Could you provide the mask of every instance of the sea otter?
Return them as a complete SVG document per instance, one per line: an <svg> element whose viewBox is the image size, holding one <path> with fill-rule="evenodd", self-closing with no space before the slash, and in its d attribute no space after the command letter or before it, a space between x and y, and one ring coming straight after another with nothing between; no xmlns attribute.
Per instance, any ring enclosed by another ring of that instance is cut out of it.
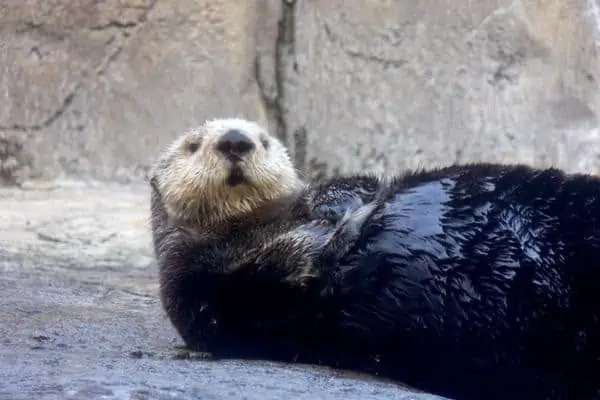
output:
<svg viewBox="0 0 600 400"><path fill-rule="evenodd" d="M256 123L241 119L211 119L198 128L185 133L172 142L160 155L150 174L151 193L151 227L155 254L159 264L161 301L168 316L188 347L205 349L210 342L210 351L218 355L216 342L225 344L219 348L239 355L244 347L246 356L283 352L282 348L289 346L286 358L297 355L295 344L278 342L279 337L285 342L310 329L311 320L302 316L311 314L307 286L315 272L310 255L320 250L332 254L345 251L345 244L352 243L360 225L374 204L356 207L354 203L347 206L352 214L336 210L337 216L319 207L325 200L332 204L332 196L312 189L303 181L292 164L285 147ZM286 323L279 322L279 310L285 314Z"/></svg>
<svg viewBox="0 0 600 400"><path fill-rule="evenodd" d="M346 193L336 178L316 188L298 178L283 146L255 124L233 119L213 121L175 141L158 160L152 176L152 231L160 270L161 300L170 319L188 347L210 352L216 357L250 357L324 364L376 373L456 400L521 398L526 399L590 399L599 387L600 325L600 268L596 260L600 255L600 180L596 177L517 165L470 164L404 173L388 180L362 177L373 183L345 197L334 193ZM342 209L327 210L329 184L334 202L342 197ZM350 189L362 178L357 176L344 178Z"/></svg>

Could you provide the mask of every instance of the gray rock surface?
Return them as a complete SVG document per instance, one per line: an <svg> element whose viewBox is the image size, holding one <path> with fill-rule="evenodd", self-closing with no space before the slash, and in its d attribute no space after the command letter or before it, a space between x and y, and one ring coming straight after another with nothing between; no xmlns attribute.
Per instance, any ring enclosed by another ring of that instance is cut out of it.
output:
<svg viewBox="0 0 600 400"><path fill-rule="evenodd" d="M600 0L483 0L479 1L371 0L259 0L246 3L232 0L30 0L0 0L0 176L4 182L70 177L127 180L143 176L157 150L182 131L200 123L207 117L240 115L266 123L293 148L298 166L314 174L367 170L391 172L398 168L462 161L486 160L559 166L574 171L600 172ZM294 136L300 127L306 134Z"/></svg>
<svg viewBox="0 0 600 400"><path fill-rule="evenodd" d="M289 12L295 23L293 51L284 57L285 119L290 132L304 125L308 131L307 164L321 166L325 172L349 172L366 169L382 173L404 168L472 161L523 162L539 166L556 165L570 171L600 172L600 17L598 0L523 1L519 0L427 1L300 0Z"/></svg>
<svg viewBox="0 0 600 400"><path fill-rule="evenodd" d="M0 400L67 400L216 399L377 399L434 400L438 397L415 392L381 380L324 368L263 362L219 361L197 360L176 347L182 344L162 311L157 294L157 273L150 248L150 238L147 227L148 194L145 186L102 185L94 187L71 185L66 187L24 190L0 189L0 321Z"/></svg>
<svg viewBox="0 0 600 400"><path fill-rule="evenodd" d="M124 179L141 176L157 148L165 144L176 134L209 116L224 116L242 112L249 118L264 119L258 88L253 78L254 62L254 34L258 12L253 2L179 0L175 1L147 0L36 0L30 1L0 0L0 172L7 182L32 178L55 178L63 174L110 179Z"/></svg>

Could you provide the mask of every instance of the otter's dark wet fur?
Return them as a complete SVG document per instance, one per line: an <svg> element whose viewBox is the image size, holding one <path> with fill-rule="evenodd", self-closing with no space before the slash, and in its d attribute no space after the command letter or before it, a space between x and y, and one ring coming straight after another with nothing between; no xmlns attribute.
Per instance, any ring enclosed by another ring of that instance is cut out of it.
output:
<svg viewBox="0 0 600 400"><path fill-rule="evenodd" d="M188 347L210 352L216 357L251 357L324 364L375 373L398 380L418 388L457 399L586 399L595 396L600 382L600 264L600 179L592 176L566 174L556 169L539 170L519 165L469 164L403 174L378 189L374 209L354 240L331 258L295 247L293 240L281 244L233 269L224 268L220 261L240 247L259 242L263 234L286 225L292 239L299 229L318 235L331 234L331 226L305 223L311 219L291 217L295 210L247 230L238 230L226 238L201 245L181 233L160 228L164 223L159 197L153 196L152 215L164 297L170 306L171 318Z"/></svg>
<svg viewBox="0 0 600 400"><path fill-rule="evenodd" d="M222 231L213 230L209 236L198 235L194 228L180 224L169 217L156 185L151 184L151 225L154 247L160 270L161 299L168 316L187 346L192 349L212 352L214 357L233 357L291 359L296 356L299 348L298 339L304 331L309 338L314 328L310 325L317 309L308 311L317 304L311 304L310 299L318 300L319 296L306 286L318 271L313 265L318 250L335 253L337 242L329 240L336 229L324 220L313 218L305 192L270 201L262 207L223 221Z"/></svg>

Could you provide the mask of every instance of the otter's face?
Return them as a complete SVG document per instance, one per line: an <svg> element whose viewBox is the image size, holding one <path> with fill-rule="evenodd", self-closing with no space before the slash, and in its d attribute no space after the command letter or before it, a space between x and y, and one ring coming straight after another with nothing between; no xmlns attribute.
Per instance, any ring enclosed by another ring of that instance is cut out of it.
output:
<svg viewBox="0 0 600 400"><path fill-rule="evenodd" d="M207 121L204 125L185 134L174 141L160 157L152 174L153 183L161 194L168 212L178 219L209 223L252 210L268 201L294 193L304 186L292 163L285 146L256 123L241 119L216 119Z"/></svg>

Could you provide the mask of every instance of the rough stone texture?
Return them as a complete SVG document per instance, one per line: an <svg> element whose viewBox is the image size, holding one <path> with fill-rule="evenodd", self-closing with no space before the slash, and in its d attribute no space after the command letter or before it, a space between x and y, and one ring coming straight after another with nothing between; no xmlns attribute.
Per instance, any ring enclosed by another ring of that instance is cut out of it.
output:
<svg viewBox="0 0 600 400"><path fill-rule="evenodd" d="M44 190L0 189L0 293L0 400L98 399L257 399L375 399L434 400L438 397L411 391L390 383L360 375L323 368L262 362L215 361L180 359L187 354L176 347L182 345L161 308L157 293L157 268L153 260L147 226L148 193L146 187L109 185L88 188L72 185L67 187Z"/></svg>
<svg viewBox="0 0 600 400"><path fill-rule="evenodd" d="M149 0L29 0L1 0L0 6L0 172L8 182L30 177L53 178L60 174L107 179L122 179L141 176L155 152L175 135L209 117L237 114L264 121L265 117L257 84L254 79L255 35L259 11L254 2L210 1L180 0L171 1Z"/></svg>
<svg viewBox="0 0 600 400"><path fill-rule="evenodd" d="M209 117L238 115L268 123L291 147L299 167L317 174L368 170L392 172L396 168L471 160L519 161L539 165L555 164L569 170L598 172L600 165L600 0L484 0L480 1L368 0L259 0L248 3L229 0L0 0L0 179L9 184L33 178L52 179L60 176L124 180L142 177L159 149L177 134Z"/></svg>
<svg viewBox="0 0 600 400"><path fill-rule="evenodd" d="M295 39L285 57L285 118L291 131L305 125L308 132L308 164L322 167L327 172L349 172L364 169L382 172L401 167L414 167L461 161L525 162L536 165L556 165L571 171L600 172L600 56L598 0L521 0L449 1L334 0L320 1L298 0L296 6L290 8L295 24Z"/></svg>

